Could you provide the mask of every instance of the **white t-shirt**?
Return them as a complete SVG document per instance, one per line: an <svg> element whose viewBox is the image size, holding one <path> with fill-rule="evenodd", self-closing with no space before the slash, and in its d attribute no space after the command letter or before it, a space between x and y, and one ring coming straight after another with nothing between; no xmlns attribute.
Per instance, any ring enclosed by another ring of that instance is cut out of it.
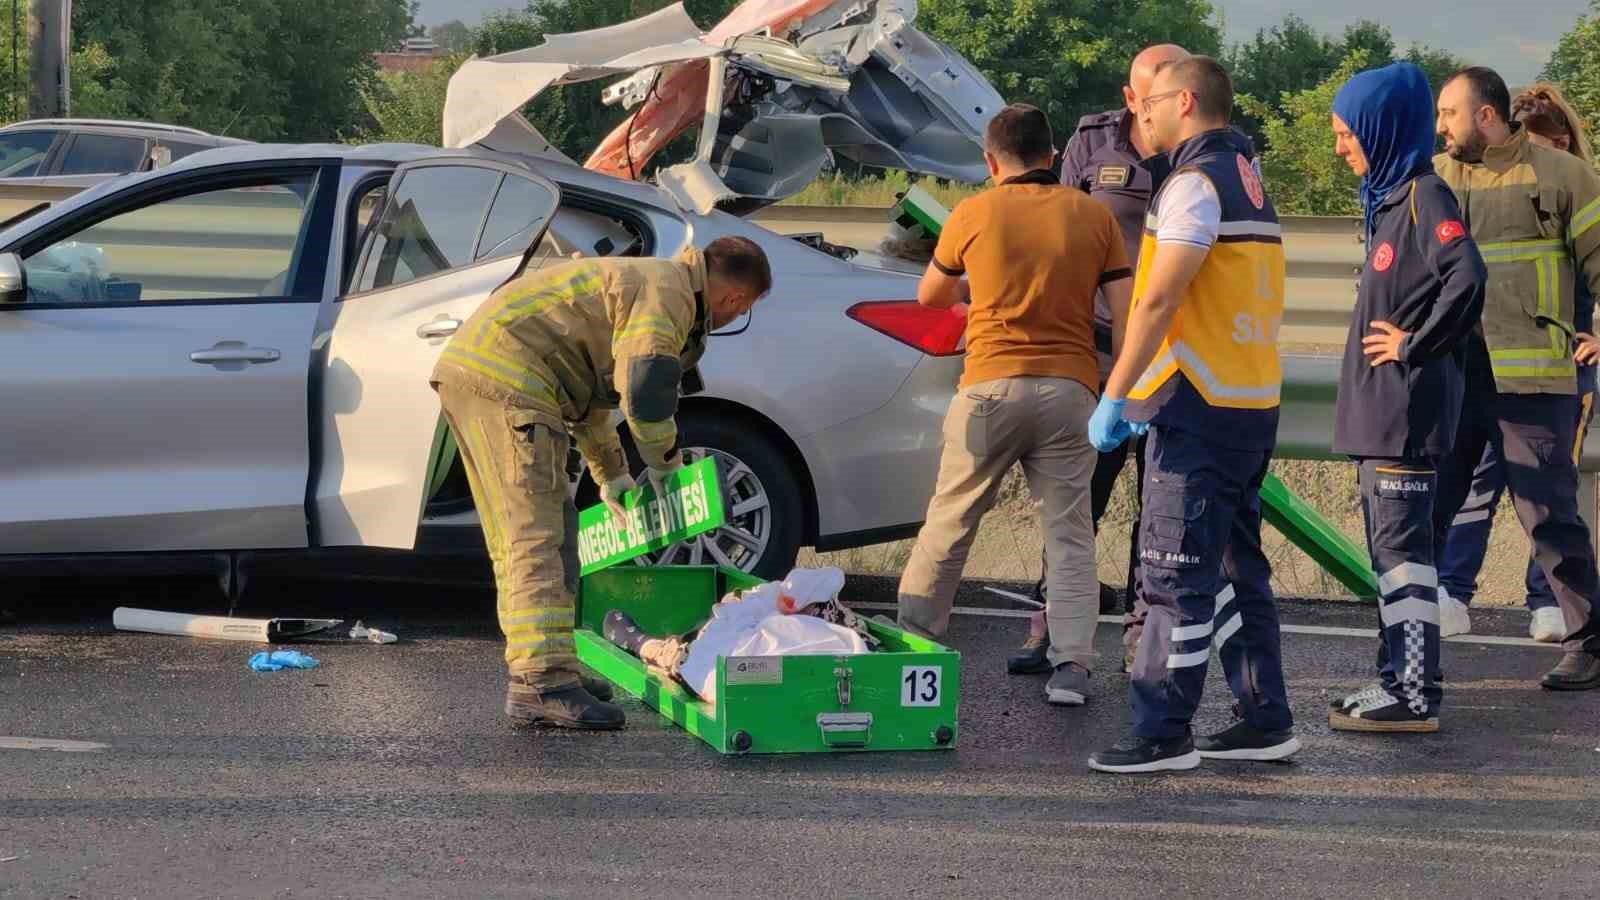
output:
<svg viewBox="0 0 1600 900"><path fill-rule="evenodd" d="M1180 243L1208 249L1217 241L1221 222L1220 200L1210 180L1197 172L1183 172L1174 176L1161 193L1154 223L1157 243Z"/></svg>

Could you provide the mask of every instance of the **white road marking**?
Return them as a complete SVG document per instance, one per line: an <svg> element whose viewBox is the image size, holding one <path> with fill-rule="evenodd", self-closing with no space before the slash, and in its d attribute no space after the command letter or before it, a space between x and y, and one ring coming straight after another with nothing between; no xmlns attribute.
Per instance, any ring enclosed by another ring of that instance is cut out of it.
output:
<svg viewBox="0 0 1600 900"><path fill-rule="evenodd" d="M1537 642L1530 638L1469 635L1446 637L1444 643L1545 648L1560 650L1562 645ZM1377 627L1366 629L1304 625L1281 625L1280 630L1285 633L1305 635L1358 638L1371 640L1376 637ZM1010 610L957 606L951 611L955 614L993 618L1026 619L1032 616L1032 612L1021 610ZM847 604L854 608L878 611L895 611L896 605L887 603ZM1102 615L1097 618L1100 624L1122 624L1122 615ZM993 593L1010 598L1015 595L995 589L985 588Z"/></svg>
<svg viewBox="0 0 1600 900"><path fill-rule="evenodd" d="M108 749L109 745L102 743L45 738L0 736L0 749L53 751L62 752L93 752Z"/></svg>

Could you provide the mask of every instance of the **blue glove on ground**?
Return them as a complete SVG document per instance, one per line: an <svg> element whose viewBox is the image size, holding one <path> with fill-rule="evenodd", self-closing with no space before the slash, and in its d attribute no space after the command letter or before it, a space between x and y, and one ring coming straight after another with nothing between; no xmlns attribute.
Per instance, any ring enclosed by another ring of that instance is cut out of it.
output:
<svg viewBox="0 0 1600 900"><path fill-rule="evenodd" d="M1133 432L1129 423L1122 417L1126 401L1115 399L1102 395L1097 406L1088 423L1088 439L1102 453L1111 451L1128 439Z"/></svg>
<svg viewBox="0 0 1600 900"><path fill-rule="evenodd" d="M249 667L256 672L278 671L285 668L309 669L320 665L316 659L294 650L281 650L269 652L263 650L253 655L249 661Z"/></svg>

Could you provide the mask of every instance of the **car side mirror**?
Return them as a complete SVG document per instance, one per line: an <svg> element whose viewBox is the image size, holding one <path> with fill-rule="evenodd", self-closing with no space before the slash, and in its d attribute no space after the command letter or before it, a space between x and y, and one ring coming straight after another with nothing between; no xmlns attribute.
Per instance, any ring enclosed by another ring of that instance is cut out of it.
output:
<svg viewBox="0 0 1600 900"><path fill-rule="evenodd" d="M14 253L0 254L0 303L19 303L25 301L27 294L26 273L20 257Z"/></svg>

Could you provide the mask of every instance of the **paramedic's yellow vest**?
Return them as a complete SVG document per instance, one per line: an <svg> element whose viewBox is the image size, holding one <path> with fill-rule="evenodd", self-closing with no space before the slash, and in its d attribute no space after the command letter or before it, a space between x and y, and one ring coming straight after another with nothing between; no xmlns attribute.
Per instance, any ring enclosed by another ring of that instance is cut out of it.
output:
<svg viewBox="0 0 1600 900"><path fill-rule="evenodd" d="M1488 347L1496 388L1501 393L1576 393L1576 371L1570 344L1575 308L1575 287L1593 285L1588 273L1600 274L1600 182L1593 169L1574 155L1532 144L1521 129L1505 144L1486 148L1481 164L1463 164L1442 153L1434 159L1435 170L1453 191L1489 271L1481 327Z"/></svg>
<svg viewBox="0 0 1600 900"><path fill-rule="evenodd" d="M1222 206L1219 235L1190 286L1157 355L1128 396L1134 417L1167 427L1200 432L1217 442L1254 449L1273 446L1282 380L1277 338L1283 315L1285 263L1278 220L1249 156L1249 143L1229 130L1204 133L1183 144L1172 154L1173 172L1166 184L1181 173L1196 172L1211 181ZM1154 198L1140 253L1132 303L1136 308L1145 291L1156 256L1155 222L1165 191Z"/></svg>

